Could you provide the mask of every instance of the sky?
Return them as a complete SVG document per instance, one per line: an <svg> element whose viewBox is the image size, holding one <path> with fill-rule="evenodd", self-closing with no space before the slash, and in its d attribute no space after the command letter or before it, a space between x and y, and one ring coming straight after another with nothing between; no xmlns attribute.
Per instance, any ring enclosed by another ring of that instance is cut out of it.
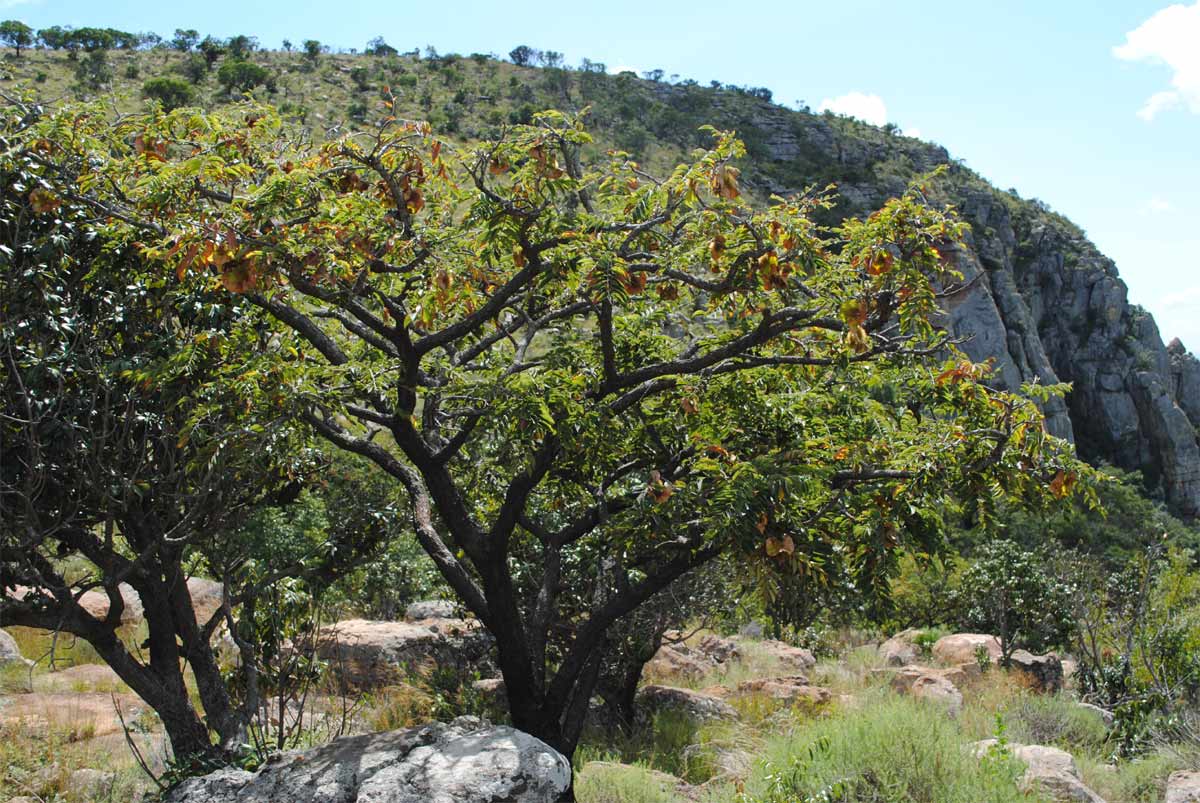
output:
<svg viewBox="0 0 1200 803"><path fill-rule="evenodd" d="M1175 336L1200 353L1200 5L1200 0L1171 5L1161 0L853 0L728 2L607 0L603 3L463 2L260 0L210 0L192 5L111 0L0 0L0 17L21 19L36 28L57 24L106 26L168 35L177 27L217 36L254 35L267 47L314 38L335 48L359 48L376 35L402 50L432 45L441 52L505 54L518 44L563 52L569 65L588 57L616 69L661 69L670 77L769 87L780 104L828 108L879 124L890 122L913 134L938 143L996 185L1042 200L1077 223L1116 264L1134 302L1152 311L1166 342Z"/></svg>

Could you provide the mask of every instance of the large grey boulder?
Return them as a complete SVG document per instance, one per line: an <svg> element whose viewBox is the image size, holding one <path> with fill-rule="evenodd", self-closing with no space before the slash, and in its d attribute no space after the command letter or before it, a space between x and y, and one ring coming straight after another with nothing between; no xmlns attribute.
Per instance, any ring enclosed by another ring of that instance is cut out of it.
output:
<svg viewBox="0 0 1200 803"><path fill-rule="evenodd" d="M436 619L455 619L455 606L453 602L446 600L424 600L411 603L405 610L405 619L409 621L416 621Z"/></svg>
<svg viewBox="0 0 1200 803"><path fill-rule="evenodd" d="M896 634L881 644L878 649L879 654L886 666L903 666L916 663L919 653L915 640L922 630L910 628Z"/></svg>
<svg viewBox="0 0 1200 803"><path fill-rule="evenodd" d="M1164 803L1200 803L1200 772L1190 771L1178 771L1171 774L1168 779Z"/></svg>
<svg viewBox="0 0 1200 803"><path fill-rule="evenodd" d="M438 723L411 729L341 738L311 750L283 754L253 773L228 769L185 781L166 796L165 803L500 803L555 803L571 784L571 766L566 758L538 739L509 727L493 727L475 718L462 717L449 724Z"/></svg>
<svg viewBox="0 0 1200 803"><path fill-rule="evenodd" d="M1040 656L1035 655L1025 650L1016 650L1010 657L1010 669L1020 674L1031 689L1041 693L1056 693L1062 689L1064 680L1063 664L1054 653Z"/></svg>
<svg viewBox="0 0 1200 803"><path fill-rule="evenodd" d="M1104 799L1084 784L1078 768L1071 754L1057 748L1038 745L1009 744L1007 748L1015 758L1027 765L1022 781L1023 788L1032 791L1037 790L1059 803L1105 803ZM993 738L975 743L973 752L981 757L990 751L998 748L998 741Z"/></svg>
<svg viewBox="0 0 1200 803"><path fill-rule="evenodd" d="M12 663L19 663L28 666L31 662L24 658L21 654L18 645L11 635L0 629L0 665Z"/></svg>

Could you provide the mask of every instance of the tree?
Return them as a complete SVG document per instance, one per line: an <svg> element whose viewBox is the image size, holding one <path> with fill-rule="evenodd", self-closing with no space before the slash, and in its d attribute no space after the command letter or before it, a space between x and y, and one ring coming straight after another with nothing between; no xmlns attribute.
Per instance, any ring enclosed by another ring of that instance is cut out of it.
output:
<svg viewBox="0 0 1200 803"><path fill-rule="evenodd" d="M40 179L87 203L143 244L143 254L186 285L222 286L307 341L302 354L277 357L292 379L269 394L330 443L375 462L405 492L416 536L450 587L494 635L513 723L571 756L616 627L657 593L724 554L803 568L812 540L839 543L859 575L885 570L913 524L961 494L988 503L1010 495L1044 501L1078 490L1062 473L1079 471L1068 445L1046 434L1035 401L989 388L986 367L969 363L931 322L941 292L955 287L954 260L964 223L925 204L919 186L871 216L828 231L811 219L833 201L822 194L798 196L757 210L742 199L735 162L745 150L730 134L714 133L714 146L659 180L620 154L585 167L579 152L591 140L578 120L548 112L478 148L458 152L424 126L385 119L376 130L315 147L292 135L269 107L249 106L202 125L180 114L106 119L68 109L59 119L72 137L55 136L53 126L32 132L26 150L48 137L56 149ZM139 152L134 134L176 144L162 152Z"/></svg>
<svg viewBox="0 0 1200 803"><path fill-rule="evenodd" d="M312 63L316 63L324 49L321 43L317 40L310 39L304 41L302 45L305 57Z"/></svg>
<svg viewBox="0 0 1200 803"><path fill-rule="evenodd" d="M253 52L257 49L258 45L257 38L244 35L236 35L228 40L226 44L229 54L233 59L244 60Z"/></svg>
<svg viewBox="0 0 1200 803"><path fill-rule="evenodd" d="M62 26L52 26L45 29L40 29L36 32L38 38L46 48L54 50L62 49L68 46L68 42L70 29Z"/></svg>
<svg viewBox="0 0 1200 803"><path fill-rule="evenodd" d="M191 29L176 29L171 42L172 47L181 52L188 52L194 49L200 41L200 36L197 30Z"/></svg>
<svg viewBox="0 0 1200 803"><path fill-rule="evenodd" d="M200 43L198 47L205 60L206 65L210 70L216 62L226 51L225 46L218 40L211 36L206 36Z"/></svg>
<svg viewBox="0 0 1200 803"><path fill-rule="evenodd" d="M286 52L290 53L294 48L293 43L288 39L284 39L281 44L282 49Z"/></svg>
<svg viewBox="0 0 1200 803"><path fill-rule="evenodd" d="M22 22L15 20L6 20L0 23L0 41L14 48L16 55L19 56L22 48L31 46L35 40L33 29Z"/></svg>
<svg viewBox="0 0 1200 803"><path fill-rule="evenodd" d="M195 95L194 87L184 79L168 76L162 76L145 81L142 91L143 96L157 101L168 111L187 105L193 102Z"/></svg>
<svg viewBox="0 0 1200 803"><path fill-rule="evenodd" d="M218 70L217 77L218 81L227 93L240 92L247 92L258 86L268 82L270 75L266 68L252 62L231 59L224 60Z"/></svg>
<svg viewBox="0 0 1200 803"><path fill-rule="evenodd" d="M530 66L540 53L533 48L525 45L520 45L509 52L509 57L513 64L520 66Z"/></svg>
<svg viewBox="0 0 1200 803"><path fill-rule="evenodd" d="M1051 557L1043 550L1027 550L1011 540L996 540L983 545L971 564L963 573L960 584L959 605L965 625L998 635L1001 649L1001 663L1006 666L1017 647L1040 651L1065 642L1072 634L1071 603L1074 589L1053 574Z"/></svg>
<svg viewBox="0 0 1200 803"><path fill-rule="evenodd" d="M383 56L392 56L398 53L397 49L389 45L382 36L378 36L368 41L364 52L372 55Z"/></svg>

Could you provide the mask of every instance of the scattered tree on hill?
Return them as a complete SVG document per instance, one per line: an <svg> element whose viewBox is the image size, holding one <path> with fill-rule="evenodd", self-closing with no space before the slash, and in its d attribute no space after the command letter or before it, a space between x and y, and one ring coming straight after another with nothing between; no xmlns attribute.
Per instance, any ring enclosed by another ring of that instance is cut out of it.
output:
<svg viewBox="0 0 1200 803"><path fill-rule="evenodd" d="M288 39L284 39L281 44L282 49L286 52L290 53L294 48L293 43Z"/></svg>
<svg viewBox="0 0 1200 803"><path fill-rule="evenodd" d="M171 42L172 47L181 52L188 52L194 49L200 41L200 36L197 30L191 29L176 29Z"/></svg>
<svg viewBox="0 0 1200 803"><path fill-rule="evenodd" d="M267 69L253 62L231 59L224 60L218 70L217 79L220 84L227 93L242 92L247 92L269 81L270 75Z"/></svg>
<svg viewBox="0 0 1200 803"><path fill-rule="evenodd" d="M194 87L186 80L170 76L161 76L156 78L150 79L143 84L142 91L143 96L161 103L164 109L169 111L192 103L195 97Z"/></svg>
<svg viewBox="0 0 1200 803"><path fill-rule="evenodd" d="M225 46L218 40L211 36L207 36L199 43L198 48L205 60L206 65L210 70L215 63L226 51Z"/></svg>
<svg viewBox="0 0 1200 803"><path fill-rule="evenodd" d="M317 40L310 39L304 41L302 45L305 57L312 63L316 63L325 47Z"/></svg>
<svg viewBox="0 0 1200 803"><path fill-rule="evenodd" d="M231 57L238 60L244 60L258 48L258 43L255 37L243 35L238 35L230 38L227 42L226 46Z"/></svg>
<svg viewBox="0 0 1200 803"><path fill-rule="evenodd" d="M0 23L0 42L13 47L17 56L21 54L21 49L31 47L35 40L34 32L31 27L18 20L6 20Z"/></svg>
<svg viewBox="0 0 1200 803"><path fill-rule="evenodd" d="M969 363L932 323L941 289L958 281L953 266L964 224L927 206L918 187L869 217L826 231L811 220L831 199L804 195L756 211L742 200L735 163L744 148L728 134L660 181L620 154L594 167L581 164L580 149L591 140L578 121L550 112L471 151L458 152L422 126L386 120L375 131L315 147L286 134L272 109L251 105L203 126L180 114L107 120L69 109L30 135L26 149L50 140L39 175L49 193L82 197L184 286L225 287L232 305L249 300L307 343L301 351L276 355L289 380L272 385L263 403L284 404L328 442L375 462L406 493L417 538L452 589L494 635L513 723L572 755L605 659L625 618L683 576L726 554L812 572L808 543L840 543L860 576L886 571L913 524L958 496L1047 500L1075 489L1060 478L1079 469L1068 445L1047 435L1034 401L989 388L986 367Z"/></svg>
<svg viewBox="0 0 1200 803"><path fill-rule="evenodd" d="M58 25L38 30L37 35L38 39L45 48L55 50L68 48L68 37L70 29Z"/></svg>
<svg viewBox="0 0 1200 803"><path fill-rule="evenodd" d="M520 45L509 52L509 57L512 63L519 66L530 66L538 55L538 51L526 45Z"/></svg>
<svg viewBox="0 0 1200 803"><path fill-rule="evenodd" d="M399 51L387 43L382 36L377 36L367 42L364 52L372 55L383 56L396 55Z"/></svg>

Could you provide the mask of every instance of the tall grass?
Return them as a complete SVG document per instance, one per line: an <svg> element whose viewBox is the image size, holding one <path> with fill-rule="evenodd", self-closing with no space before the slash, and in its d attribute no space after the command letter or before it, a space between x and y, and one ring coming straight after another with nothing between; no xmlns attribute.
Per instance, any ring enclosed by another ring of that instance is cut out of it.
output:
<svg viewBox="0 0 1200 803"><path fill-rule="evenodd" d="M753 803L810 803L840 801L877 801L889 803L1026 803L1043 800L1036 795L1019 791L1017 783L1024 766L1002 757L979 760L970 753L968 739L942 710L910 699L882 695L859 708L846 709L798 731L766 739L763 764L746 783L747 799Z"/></svg>

